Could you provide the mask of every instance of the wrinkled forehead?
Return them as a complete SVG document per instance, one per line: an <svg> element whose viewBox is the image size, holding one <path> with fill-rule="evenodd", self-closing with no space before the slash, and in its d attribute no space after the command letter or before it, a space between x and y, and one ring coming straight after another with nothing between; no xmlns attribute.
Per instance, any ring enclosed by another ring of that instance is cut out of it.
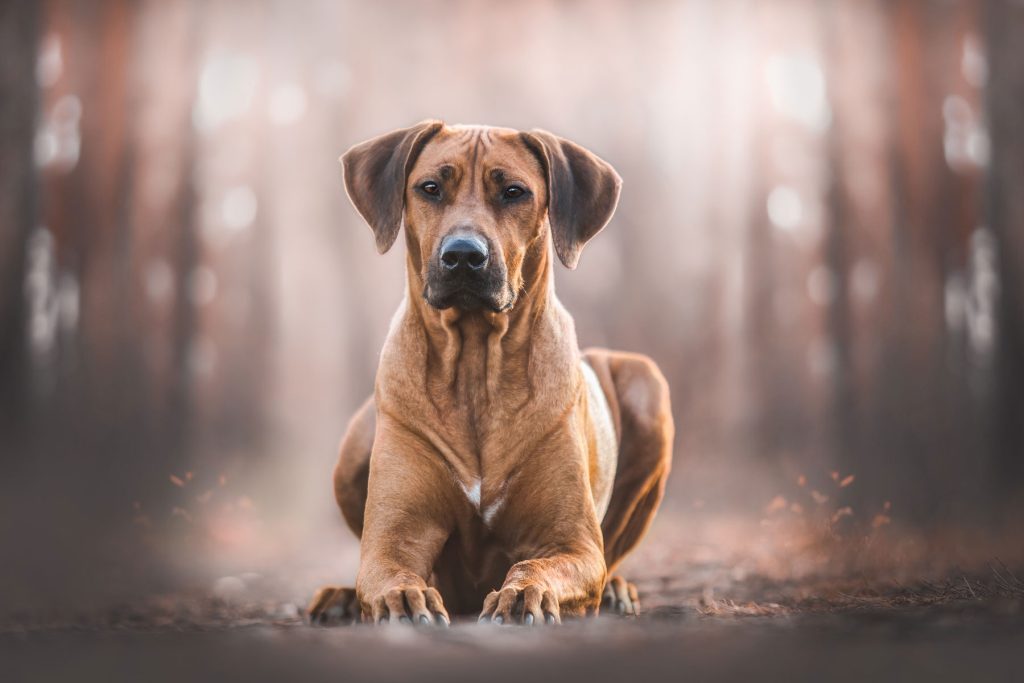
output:
<svg viewBox="0 0 1024 683"><path fill-rule="evenodd" d="M410 175L415 180L417 176L425 174L460 177L470 173L478 177L483 173L502 172L509 177L521 180L541 180L544 176L540 162L523 141L519 132L512 129L477 126L447 126L431 139L420 154Z"/></svg>

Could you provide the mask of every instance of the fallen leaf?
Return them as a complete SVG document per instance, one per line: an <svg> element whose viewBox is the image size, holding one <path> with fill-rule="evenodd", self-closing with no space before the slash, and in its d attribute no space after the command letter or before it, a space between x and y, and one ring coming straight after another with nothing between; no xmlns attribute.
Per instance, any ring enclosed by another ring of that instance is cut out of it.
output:
<svg viewBox="0 0 1024 683"><path fill-rule="evenodd" d="M832 516L831 519L832 524L836 523L843 518L849 516L853 516L853 511L851 507L847 506L837 510Z"/></svg>
<svg viewBox="0 0 1024 683"><path fill-rule="evenodd" d="M192 517L188 512L182 508L178 507L173 507L171 513L172 516L177 516L181 517L187 521L192 522Z"/></svg>

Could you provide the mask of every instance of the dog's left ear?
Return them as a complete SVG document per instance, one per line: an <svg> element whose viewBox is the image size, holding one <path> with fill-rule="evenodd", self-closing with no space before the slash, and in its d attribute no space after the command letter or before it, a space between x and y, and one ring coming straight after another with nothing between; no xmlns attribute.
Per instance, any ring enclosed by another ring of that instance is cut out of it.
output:
<svg viewBox="0 0 1024 683"><path fill-rule="evenodd" d="M555 250L563 264L570 269L575 269L583 246L609 222L617 206L622 180L610 164L579 145L541 129L522 134L523 141L539 159L545 168L548 188L548 214Z"/></svg>
<svg viewBox="0 0 1024 683"><path fill-rule="evenodd" d="M378 252L383 254L393 245L402 222L406 179L408 172L425 145L443 126L441 121L427 120L412 127L396 130L351 147L340 159L343 165L346 190L352 203L374 232Z"/></svg>

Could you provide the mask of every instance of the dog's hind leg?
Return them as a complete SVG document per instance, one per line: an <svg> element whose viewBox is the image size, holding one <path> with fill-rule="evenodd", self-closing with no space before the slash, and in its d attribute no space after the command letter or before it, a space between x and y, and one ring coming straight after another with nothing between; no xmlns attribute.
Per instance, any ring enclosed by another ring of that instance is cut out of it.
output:
<svg viewBox="0 0 1024 683"><path fill-rule="evenodd" d="M667 383L653 361L642 355L595 349L584 352L584 357L595 371L612 408L619 436L619 455L610 503L602 522L605 557L608 575L601 606L622 614L639 614L639 598L634 586L613 573L621 561L639 542L647 531L661 501L671 465L674 429Z"/></svg>
<svg viewBox="0 0 1024 683"><path fill-rule="evenodd" d="M367 494L371 452L373 447L376 424L376 413L374 400L372 395L359 409L351 420L339 448L339 456L333 475L335 498L347 523L357 537L361 539Z"/></svg>
<svg viewBox="0 0 1024 683"><path fill-rule="evenodd" d="M333 475L335 498L345 520L357 537L361 537L367 492L370 459L376 424L375 406L372 396L359 409L350 422L339 448L339 456ZM356 622L360 617L360 606L354 587L325 586L316 593L307 610L311 624L326 625Z"/></svg>

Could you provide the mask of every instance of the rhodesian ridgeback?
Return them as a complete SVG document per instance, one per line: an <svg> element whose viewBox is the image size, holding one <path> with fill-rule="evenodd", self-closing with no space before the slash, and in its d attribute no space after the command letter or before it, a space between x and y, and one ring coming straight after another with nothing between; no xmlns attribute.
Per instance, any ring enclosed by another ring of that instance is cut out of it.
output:
<svg viewBox="0 0 1024 683"><path fill-rule="evenodd" d="M595 615L603 606L622 615L640 612L636 587L613 572L646 532L659 505L670 468L673 431L668 385L654 363L644 356L600 349L579 351L572 318L554 294L553 255L573 270L584 245L608 223L617 205L622 180L610 164L578 145L547 132L446 124L430 121L358 144L341 157L348 197L373 231L379 252L388 251L405 225L407 289L382 349L373 395L354 416L343 439L333 479L335 497L345 519L362 544L356 588L324 587L308 607L313 624L362 620L377 623L449 624L451 615L472 614L492 623L553 624L568 616Z"/></svg>

